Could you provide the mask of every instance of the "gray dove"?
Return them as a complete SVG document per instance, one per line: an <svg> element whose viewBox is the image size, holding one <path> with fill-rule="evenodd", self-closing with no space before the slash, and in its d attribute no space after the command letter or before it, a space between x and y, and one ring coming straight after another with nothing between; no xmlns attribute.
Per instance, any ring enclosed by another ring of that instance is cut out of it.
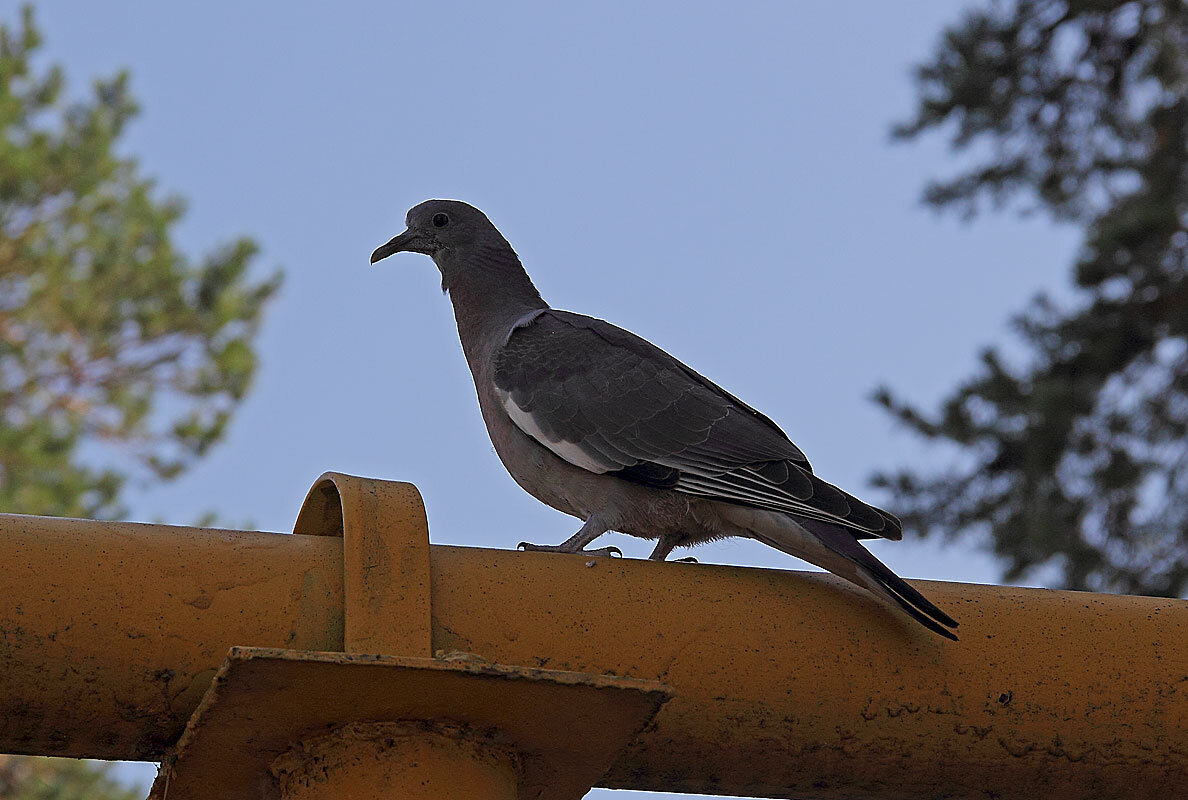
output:
<svg viewBox="0 0 1188 800"><path fill-rule="evenodd" d="M558 546L520 544L528 550L606 555L618 549L584 550L608 530L657 541L650 558L663 561L673 549L731 536L745 536L814 564L893 603L930 630L953 640L957 623L867 551L858 541L867 538L902 539L900 520L816 477L805 455L772 420L646 340L602 320L549 307L535 288L512 247L481 211L460 201L430 200L413 207L406 216L407 230L372 252L372 264L397 252L423 253L434 259L453 305L461 343L475 383L481 412L496 452L516 483L539 500L584 522L578 532Z"/></svg>

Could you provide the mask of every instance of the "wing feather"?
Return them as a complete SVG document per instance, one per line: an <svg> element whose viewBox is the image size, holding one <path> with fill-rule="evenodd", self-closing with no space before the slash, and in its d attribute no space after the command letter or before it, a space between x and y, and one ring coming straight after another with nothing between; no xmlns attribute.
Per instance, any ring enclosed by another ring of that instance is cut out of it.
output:
<svg viewBox="0 0 1188 800"><path fill-rule="evenodd" d="M607 322L550 308L523 320L496 355L494 376L499 398L514 424L558 456L584 469L697 496L793 514L845 526L859 537L901 538L901 527L896 517L865 503L813 475L809 461L774 422L647 341Z"/></svg>

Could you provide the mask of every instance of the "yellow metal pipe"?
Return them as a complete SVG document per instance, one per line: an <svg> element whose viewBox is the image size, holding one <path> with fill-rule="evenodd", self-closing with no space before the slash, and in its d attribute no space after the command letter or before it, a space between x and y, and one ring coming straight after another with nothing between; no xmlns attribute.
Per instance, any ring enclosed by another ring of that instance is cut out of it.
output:
<svg viewBox="0 0 1188 800"><path fill-rule="evenodd" d="M436 651L465 651L501 664L661 679L677 694L601 781L609 787L781 797L896 798L969 795L1020 798L1188 796L1188 601L943 583L919 584L924 592L962 622L958 644L941 640L826 575L436 546L429 551L432 645ZM282 647L342 651L342 540L331 536L288 536L4 516L0 526L0 751L152 760L178 735L230 644Z"/></svg>
<svg viewBox="0 0 1188 800"><path fill-rule="evenodd" d="M11 515L0 515L0 752L122 759L156 759L175 741L231 646L247 643L307 650L341 650L343 646L342 539Z"/></svg>
<svg viewBox="0 0 1188 800"><path fill-rule="evenodd" d="M914 582L925 594L960 620L961 642L944 641L831 576L781 571L435 547L432 559L434 646L479 652L495 661L663 680L676 691L652 724L599 783L606 787L771 797L904 798L960 797L1035 798L1148 798L1157 786L1169 797L1188 796L1188 601L936 582Z"/></svg>

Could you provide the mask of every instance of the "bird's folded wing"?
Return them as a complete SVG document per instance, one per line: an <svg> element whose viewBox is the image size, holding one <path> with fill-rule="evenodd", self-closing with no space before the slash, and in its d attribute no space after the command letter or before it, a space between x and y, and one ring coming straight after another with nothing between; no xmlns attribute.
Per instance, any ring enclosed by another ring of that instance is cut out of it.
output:
<svg viewBox="0 0 1188 800"><path fill-rule="evenodd" d="M797 514L843 525L860 536L901 537L898 520L815 477L805 456L772 421L644 339L601 320L550 308L526 320L512 332L495 359L495 385L506 413L522 431L566 461L587 470L707 498Z"/></svg>

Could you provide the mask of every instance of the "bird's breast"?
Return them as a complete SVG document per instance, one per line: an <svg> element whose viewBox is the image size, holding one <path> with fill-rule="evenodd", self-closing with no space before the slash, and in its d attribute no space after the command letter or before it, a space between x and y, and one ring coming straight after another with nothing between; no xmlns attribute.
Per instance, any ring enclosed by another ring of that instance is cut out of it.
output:
<svg viewBox="0 0 1188 800"><path fill-rule="evenodd" d="M519 427L509 414L492 382L486 382L486 390L476 377L480 408L489 435L496 452L505 468L521 488L542 502L561 511L584 519L594 510L599 492L593 483L602 476L584 469L559 457Z"/></svg>

